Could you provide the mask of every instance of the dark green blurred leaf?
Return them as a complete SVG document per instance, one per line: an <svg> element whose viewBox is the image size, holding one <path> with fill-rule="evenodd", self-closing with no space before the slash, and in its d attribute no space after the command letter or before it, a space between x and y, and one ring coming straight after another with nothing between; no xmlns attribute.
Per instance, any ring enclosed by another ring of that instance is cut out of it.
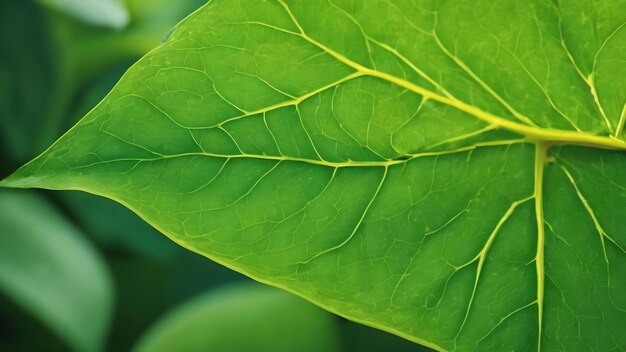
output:
<svg viewBox="0 0 626 352"><path fill-rule="evenodd" d="M203 351L250 351L263 352L318 351L331 352L341 350L336 330L336 321L332 315L295 296L274 288L247 284L228 287L202 296L182 306L168 315L147 333L136 348L136 352Z"/></svg>
<svg viewBox="0 0 626 352"><path fill-rule="evenodd" d="M49 329L43 321L23 308L11 299L0 290L0 351L66 351L70 349L62 338Z"/></svg>
<svg viewBox="0 0 626 352"><path fill-rule="evenodd" d="M61 216L46 201L32 193L3 191L0 194L0 283L0 289L26 310L41 320L75 350L82 351L95 351L100 349L104 340L110 319L113 302L111 280L107 269L98 254L76 229Z"/></svg>
<svg viewBox="0 0 626 352"><path fill-rule="evenodd" d="M420 352L435 351L425 346L419 345L395 335L347 320L341 318L340 327L340 332L342 339L343 345L347 347L345 350L349 352L353 351L364 352Z"/></svg>
<svg viewBox="0 0 626 352"><path fill-rule="evenodd" d="M119 248L146 257L157 259L165 259L170 258L179 251L169 240L133 213L113 201L80 192L70 192L59 197L70 211L75 221L83 228L89 230L91 236L104 248L113 249Z"/></svg>
<svg viewBox="0 0 626 352"><path fill-rule="evenodd" d="M74 108L72 104L78 102L83 89L99 79L100 75L122 63L132 62L159 44L162 39L177 22L204 2L199 0L185 1L166 1L128 0L126 6L131 14L131 22L123 31L91 26L38 5L31 1L5 0L0 3L0 21L1 25L0 46L9 49L0 51L0 145L2 168L1 173L5 174L15 166L36 155L61 134L62 126L73 117ZM81 6L101 0L88 0L82 5L82 0L42 0L41 1L77 4ZM96 99L101 100L105 92Z"/></svg>
<svg viewBox="0 0 626 352"><path fill-rule="evenodd" d="M176 253L169 261L159 261L148 258L108 253L116 282L117 291L117 309L112 327L109 343L110 351L128 351L136 342L138 337L160 317L180 304L206 291L234 281L244 279L243 275L234 272L218 264L208 261L203 257L185 250L170 241L170 250ZM146 241L151 240L146 235Z"/></svg>
<svg viewBox="0 0 626 352"><path fill-rule="evenodd" d="M0 50L0 136L0 146L3 159L22 161L35 155L36 142L41 134L39 123L46 117L49 108L58 96L61 84L63 66L59 64L60 60L55 38L49 30L47 18L39 7L29 1L8 0L0 2L0 21L1 25L0 46L5 49ZM44 142L49 144L57 134Z"/></svg>
<svg viewBox="0 0 626 352"><path fill-rule="evenodd" d="M114 28L121 28L128 24L129 19L129 15L124 5L123 0L38 0L39 2L57 10L65 13L79 20L92 25Z"/></svg>

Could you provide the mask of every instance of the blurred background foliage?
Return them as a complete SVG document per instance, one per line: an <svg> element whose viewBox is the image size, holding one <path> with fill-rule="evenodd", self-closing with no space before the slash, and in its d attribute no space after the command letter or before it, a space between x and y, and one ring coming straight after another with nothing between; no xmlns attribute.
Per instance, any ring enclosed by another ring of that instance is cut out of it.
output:
<svg viewBox="0 0 626 352"><path fill-rule="evenodd" d="M0 195L0 351L7 351L295 351L409 351L426 350L408 341L334 316L293 295L262 285L177 246L123 207L109 200L78 192L14 191L1 190ZM1 0L0 8L0 178L5 176L42 151L102 99L132 63L160 43L171 27L204 2L199 0Z"/></svg>

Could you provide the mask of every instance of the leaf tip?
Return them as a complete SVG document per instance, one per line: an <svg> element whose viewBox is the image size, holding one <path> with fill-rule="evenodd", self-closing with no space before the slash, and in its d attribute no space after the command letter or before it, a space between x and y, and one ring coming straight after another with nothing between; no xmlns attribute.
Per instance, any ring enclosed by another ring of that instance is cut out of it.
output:
<svg viewBox="0 0 626 352"><path fill-rule="evenodd" d="M0 188L31 188L36 187L40 184L41 178L34 175L30 172L28 172L27 164L14 172L0 181Z"/></svg>
<svg viewBox="0 0 626 352"><path fill-rule="evenodd" d="M0 180L0 188L24 188L28 187L27 184L29 182L25 182L25 179L14 174L12 174L4 179Z"/></svg>

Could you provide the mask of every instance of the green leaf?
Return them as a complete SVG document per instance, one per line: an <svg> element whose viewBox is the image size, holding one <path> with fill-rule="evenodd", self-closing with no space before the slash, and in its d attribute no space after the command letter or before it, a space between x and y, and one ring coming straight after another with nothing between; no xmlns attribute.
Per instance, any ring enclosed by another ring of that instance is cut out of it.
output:
<svg viewBox="0 0 626 352"><path fill-rule="evenodd" d="M129 21L129 14L125 7L123 0L38 0L39 2L56 10L60 11L86 23L98 26L120 29L127 25Z"/></svg>
<svg viewBox="0 0 626 352"><path fill-rule="evenodd" d="M33 194L3 190L0 195L0 289L10 298L41 321L75 351L97 351L102 349L111 316L113 303L113 290L110 276L99 255L75 228L70 224L50 205L43 199Z"/></svg>
<svg viewBox="0 0 626 352"><path fill-rule="evenodd" d="M289 290L333 312L440 350L618 350L626 346L626 280L626 229L621 225L626 217L626 146L624 130L626 91L623 80L626 40L626 1L480 1L275 1L251 2L211 1L176 27L167 41L132 67L103 102L42 155L4 181L4 186L83 190L120 201L179 244L260 281Z"/></svg>
<svg viewBox="0 0 626 352"><path fill-rule="evenodd" d="M274 288L245 284L240 284L209 292L177 308L162 319L142 337L135 349L136 352L178 351L257 351L261 352L318 351L332 352L341 350L334 317L320 309L299 298Z"/></svg>

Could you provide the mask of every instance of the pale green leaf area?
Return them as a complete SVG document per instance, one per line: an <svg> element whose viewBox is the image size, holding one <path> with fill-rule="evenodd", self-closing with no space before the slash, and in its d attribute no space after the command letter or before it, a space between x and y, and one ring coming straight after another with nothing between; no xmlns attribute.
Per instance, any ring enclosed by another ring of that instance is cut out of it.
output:
<svg viewBox="0 0 626 352"><path fill-rule="evenodd" d="M0 290L25 310L40 320L63 340L72 351L98 351L102 349L113 307L113 289L110 275L101 258L80 232L70 224L45 200L34 194L3 190L0 194Z"/></svg>
<svg viewBox="0 0 626 352"><path fill-rule="evenodd" d="M277 289L264 286L238 284L205 294L183 305L167 315L146 333L134 349L137 352L203 351L237 352L241 351L280 352L300 351L305 352L336 352L341 350L336 321L333 316L299 298Z"/></svg>
<svg viewBox="0 0 626 352"><path fill-rule="evenodd" d="M471 350L614 351L626 349L626 227L626 160L625 123L626 1L468 1L377 1L369 0L255 1L221 0L208 3L177 26L167 41L133 66L103 102L43 154L4 181L4 186L83 190L120 201L177 243L260 281L291 291L339 315L401 336L439 350Z"/></svg>
<svg viewBox="0 0 626 352"><path fill-rule="evenodd" d="M120 29L127 25L129 21L129 14L124 4L124 0L37 0L40 2L56 10L60 11L86 23L99 26Z"/></svg>

